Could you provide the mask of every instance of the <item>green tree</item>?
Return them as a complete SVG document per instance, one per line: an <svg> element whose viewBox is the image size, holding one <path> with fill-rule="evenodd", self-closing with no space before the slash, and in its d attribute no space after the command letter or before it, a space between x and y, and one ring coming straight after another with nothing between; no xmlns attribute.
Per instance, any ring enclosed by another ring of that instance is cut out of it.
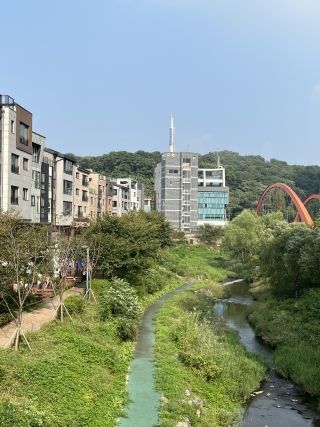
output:
<svg viewBox="0 0 320 427"><path fill-rule="evenodd" d="M216 245L222 238L224 234L224 230L222 227L210 225L211 224L205 224L201 226L200 225L198 232L198 237L201 242L207 245Z"/></svg>
<svg viewBox="0 0 320 427"><path fill-rule="evenodd" d="M14 344L15 350L18 350L22 336L30 348L29 344L23 332L22 325L22 317L26 302L33 286L46 271L49 268L50 256L49 246L50 247L49 231L47 227L28 224L23 223L20 217L15 213L6 213L2 212L0 215L0 260L1 294L2 298L15 321L16 325L16 329L9 344ZM6 291L13 286L14 293ZM9 295L10 301L7 300Z"/></svg>

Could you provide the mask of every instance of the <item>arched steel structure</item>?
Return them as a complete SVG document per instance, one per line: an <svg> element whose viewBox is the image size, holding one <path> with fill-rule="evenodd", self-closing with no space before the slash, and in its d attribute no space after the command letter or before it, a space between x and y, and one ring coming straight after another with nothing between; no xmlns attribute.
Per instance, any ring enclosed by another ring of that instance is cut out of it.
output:
<svg viewBox="0 0 320 427"><path fill-rule="evenodd" d="M320 202L320 195L318 194L311 194L303 203L306 208L310 203L312 201L316 200ZM294 220L296 222L298 222L300 220L300 216L299 212L298 212Z"/></svg>
<svg viewBox="0 0 320 427"><path fill-rule="evenodd" d="M302 222L306 223L308 225L313 225L313 221L305 206L297 194L287 185L283 183L274 183L266 188L261 195L258 202L256 210L257 214L262 214L262 209L263 203L268 193L272 190L276 188L283 190L290 198L297 210L300 218Z"/></svg>

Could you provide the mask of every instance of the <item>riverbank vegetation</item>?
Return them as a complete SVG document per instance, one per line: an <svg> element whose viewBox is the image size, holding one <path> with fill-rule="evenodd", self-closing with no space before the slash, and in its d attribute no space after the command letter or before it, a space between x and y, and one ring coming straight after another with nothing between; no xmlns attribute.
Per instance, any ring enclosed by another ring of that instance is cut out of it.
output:
<svg viewBox="0 0 320 427"><path fill-rule="evenodd" d="M219 318L213 315L212 308L214 301L225 296L223 286L211 282L215 279L220 279L225 273L216 268L215 274L211 275L211 280L198 284L196 288L176 297L167 303L161 310L157 319L157 336L156 340L157 370L156 376L158 388L162 393L160 417L160 426L173 426L180 422L184 422L188 425L207 427L235 425L241 418L244 403L253 391L257 389L265 374L265 368L261 362L255 355L249 354L239 342L237 335L225 326L224 322Z"/></svg>
<svg viewBox="0 0 320 427"><path fill-rule="evenodd" d="M74 255L85 242L90 248L90 255L94 260L94 272L101 279L94 279L92 285L97 301L88 301L75 296L66 299L65 304L73 319L67 319L63 322L54 321L48 324L38 332L26 334L32 350L32 353L22 341L19 352L0 350L0 425L4 427L15 426L23 427L114 426L117 418L121 413L127 398L125 381L132 354L137 321L143 309L165 292L180 285L189 271L178 264L179 247L172 247L171 228L161 215L140 213L121 218L104 217L82 233L69 241ZM187 250L183 263L188 264ZM126 303L121 305L121 298L126 298Z"/></svg>
<svg viewBox="0 0 320 427"><path fill-rule="evenodd" d="M320 315L320 269L319 265L320 243L320 231L317 220L313 229L303 224L289 224L282 220L281 214L276 213L258 217L254 212L245 211L235 218L226 229L223 245L225 250L230 256L232 260L233 268L255 283L252 287L252 291L258 301L253 307L249 319L255 328L257 333L263 340L274 348L274 363L278 372L284 376L290 378L308 392L314 395L320 395L320 349L319 345L320 329L319 325Z"/></svg>
<svg viewBox="0 0 320 427"><path fill-rule="evenodd" d="M38 332L26 334L33 351L31 353L22 341L19 352L0 350L0 398L0 425L4 427L15 426L24 427L95 426L114 426L117 418L121 415L127 400L125 381L133 350L137 323L143 310L163 294L177 287L191 277L215 277L220 280L228 274L221 268L217 274L217 265L223 261L218 254L204 247L195 247L173 242L170 227L161 215L140 213L121 218L105 217L74 238L74 254L84 242L90 247L90 254L93 259L94 272L99 278L93 280L92 285L97 301L88 301L76 296L66 298L65 304L73 320L67 319L63 322L53 321Z"/></svg>

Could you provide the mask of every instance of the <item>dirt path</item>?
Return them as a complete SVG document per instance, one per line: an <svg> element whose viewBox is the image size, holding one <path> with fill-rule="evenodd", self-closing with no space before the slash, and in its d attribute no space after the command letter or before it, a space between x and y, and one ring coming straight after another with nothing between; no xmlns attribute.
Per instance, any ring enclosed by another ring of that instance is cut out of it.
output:
<svg viewBox="0 0 320 427"><path fill-rule="evenodd" d="M191 281L182 286L164 295L146 310L143 316L140 326L133 360L130 367L128 382L128 390L130 403L126 409L126 417L119 420L118 427L151 427L157 424L160 404L160 393L155 390L155 380L154 376L155 372L154 341L155 343L155 317L161 307L164 303L175 295L184 291L197 282Z"/></svg>
<svg viewBox="0 0 320 427"><path fill-rule="evenodd" d="M52 298L54 299L49 298L44 301L42 307L35 310L31 312L24 312L23 315L22 325L22 329L24 333L32 331L36 331L40 329L43 325L53 320L54 313L58 305L59 297ZM15 322L13 321L0 329L0 347L4 348L7 344L12 336L16 328ZM68 296L82 293L82 289L74 287L65 292L65 297Z"/></svg>

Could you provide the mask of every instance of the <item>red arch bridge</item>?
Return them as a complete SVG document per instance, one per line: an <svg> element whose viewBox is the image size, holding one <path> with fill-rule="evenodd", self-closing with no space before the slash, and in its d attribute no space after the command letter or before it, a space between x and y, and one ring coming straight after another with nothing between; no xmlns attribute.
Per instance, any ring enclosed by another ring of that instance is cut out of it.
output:
<svg viewBox="0 0 320 427"><path fill-rule="evenodd" d="M313 201L317 201L320 203L320 194L311 194L303 203L302 201L293 189L286 184L282 183L275 183L270 185L264 190L259 199L256 210L257 214L263 214L263 206L269 193L276 189L280 189L288 196L295 207L297 211L294 222L298 222L300 221L305 223L308 225L313 225L313 220L310 214L307 209L307 206Z"/></svg>

